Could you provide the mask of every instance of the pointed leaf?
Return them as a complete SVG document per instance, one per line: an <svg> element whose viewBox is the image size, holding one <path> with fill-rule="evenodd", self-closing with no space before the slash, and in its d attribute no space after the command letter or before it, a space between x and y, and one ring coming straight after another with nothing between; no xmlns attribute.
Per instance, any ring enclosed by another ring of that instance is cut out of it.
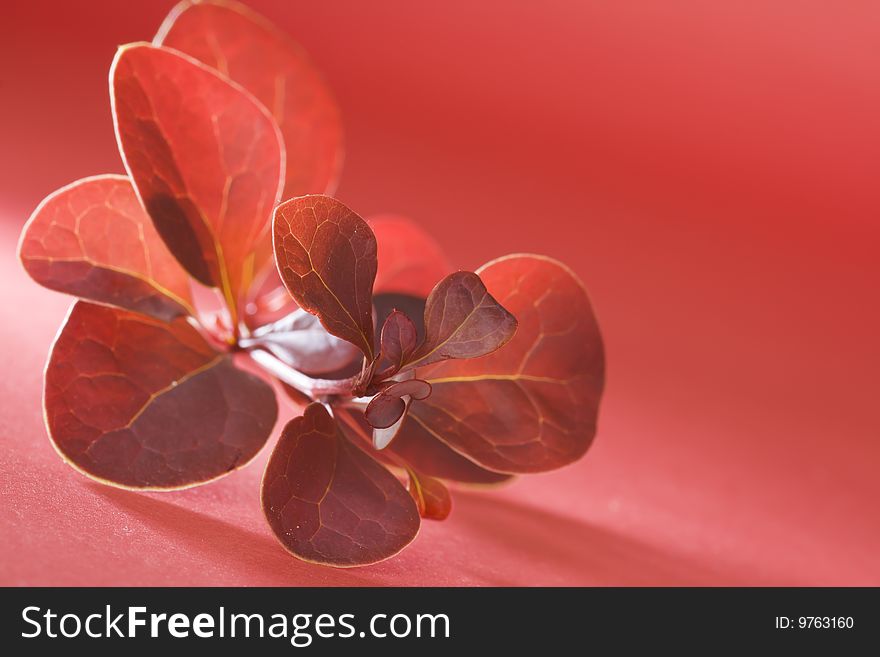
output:
<svg viewBox="0 0 880 657"><path fill-rule="evenodd" d="M490 262L478 271L488 290L518 318L519 326L515 337L500 350L479 359L441 362L418 373L432 384L432 397L411 407L409 416L438 439L486 468L507 473L536 472L554 469L578 459L589 447L595 433L599 402L604 384L604 355L601 337L587 293L577 276L557 260L533 255L513 255Z"/></svg>
<svg viewBox="0 0 880 657"><path fill-rule="evenodd" d="M301 309L297 309L282 319L256 330L251 338L242 338L239 342L240 346L247 348L258 346L265 348L285 363L296 369L309 374L322 374L339 371L354 361L361 353L353 345L328 333L320 323L317 317Z"/></svg>
<svg viewBox="0 0 880 657"><path fill-rule="evenodd" d="M116 175L104 175L79 180L49 195L34 212L23 230L19 255L26 270L35 281L48 288L102 303L118 306L168 321L182 315L193 314L189 278L165 246L142 207L128 178Z"/></svg>
<svg viewBox="0 0 880 657"><path fill-rule="evenodd" d="M366 222L340 202L328 197L316 195L297 198L284 202L276 208L274 220L274 249L279 272L288 290L300 306L318 317L329 332L357 346L370 362L374 358L374 342L372 307L372 288L377 266L375 237Z"/></svg>
<svg viewBox="0 0 880 657"><path fill-rule="evenodd" d="M461 271L450 275L438 283L427 299L424 318L426 338L407 365L407 369L424 366L441 360L474 358L490 353L505 344L516 333L517 321L488 291L478 275L470 272Z"/></svg>
<svg viewBox="0 0 880 657"><path fill-rule="evenodd" d="M45 374L45 414L51 440L66 461L88 476L119 487L157 490L188 487L220 477L248 463L264 444L275 422L277 410L273 389L259 379L234 367L230 358L215 351L193 327L181 318L170 324L118 309L77 301L53 347Z"/></svg>
<svg viewBox="0 0 880 657"><path fill-rule="evenodd" d="M443 520L449 516L452 506L451 494L442 481L408 469L408 491L415 501L421 517L436 520Z"/></svg>
<svg viewBox="0 0 880 657"><path fill-rule="evenodd" d="M385 468L342 436L335 422L322 405L315 403L306 408L304 415L291 421L285 428L269 461L263 479L261 495L264 513L275 535L286 549L296 556L307 561L336 566L353 566L371 564L391 557L410 543L418 532L419 518L415 504L399 481Z"/></svg>
<svg viewBox="0 0 880 657"><path fill-rule="evenodd" d="M173 9L157 34L155 43L179 50L218 70L248 90L269 109L280 127L287 151L285 198L317 193L332 193L335 189L343 158L341 121L339 109L326 84L301 47L263 17L242 4L228 0L197 1L185 0Z"/></svg>
<svg viewBox="0 0 880 657"><path fill-rule="evenodd" d="M410 295L424 299L429 295L437 282L452 272L453 269L437 242L416 224L408 219L391 215L369 218L369 223L375 234L379 246L378 253L378 269L374 286L376 293L393 293Z"/></svg>
<svg viewBox="0 0 880 657"><path fill-rule="evenodd" d="M256 243L267 238L271 211L280 194L284 167L282 142L276 124L262 104L214 70L181 53L145 44L136 44L120 47L111 69L111 95L118 141L125 163L140 196L157 229L173 254L193 277L204 284L221 288L229 305L236 306L253 275L252 252Z"/></svg>
<svg viewBox="0 0 880 657"><path fill-rule="evenodd" d="M416 327L412 320L400 311L394 310L387 318L382 326L380 342L382 359L390 364L392 374L400 370L410 358L417 347L418 335Z"/></svg>

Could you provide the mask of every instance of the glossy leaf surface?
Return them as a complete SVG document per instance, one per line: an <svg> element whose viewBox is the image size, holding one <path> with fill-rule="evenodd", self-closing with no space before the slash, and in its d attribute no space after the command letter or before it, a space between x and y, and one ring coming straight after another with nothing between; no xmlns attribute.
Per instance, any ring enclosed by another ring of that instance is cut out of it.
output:
<svg viewBox="0 0 880 657"><path fill-rule="evenodd" d="M505 344L515 333L518 321L488 291L478 275L471 272L460 271L450 275L437 284L426 301L424 321L426 335L424 342L414 354L407 367L418 367L446 359L470 359L490 353Z"/></svg>
<svg viewBox="0 0 880 657"><path fill-rule="evenodd" d="M370 218L369 223L376 236L379 247L378 252L378 269L374 288L377 294L390 293L409 295L426 299L438 281L454 271L437 242L414 222L406 218L390 215L383 215Z"/></svg>
<svg viewBox="0 0 880 657"><path fill-rule="evenodd" d="M452 506L452 499L449 491L442 481L414 471L410 469L408 473L408 490L416 504L420 515L424 518L435 520L443 520L449 516Z"/></svg>
<svg viewBox="0 0 880 657"><path fill-rule="evenodd" d="M77 301L51 351L45 379L45 413L51 439L62 456L85 475L122 487L149 489L182 488L217 478L245 465L263 446L274 424L278 410L272 388L258 378L234 367L230 358L217 352L182 318L170 324L118 309Z"/></svg>
<svg viewBox="0 0 880 657"><path fill-rule="evenodd" d="M287 161L284 198L334 191L342 162L342 127L339 109L326 84L301 47L263 17L240 3L231 1L196 1L184 0L173 9L157 34L155 42L181 51L216 69L244 87L268 108L280 127L286 147Z"/></svg>
<svg viewBox="0 0 880 657"><path fill-rule="evenodd" d="M259 241L267 239L271 210L280 196L284 166L282 141L272 116L251 95L196 60L167 49L142 43L120 47L111 70L111 91L118 142L127 167L147 211L169 249L192 276L204 284L221 288L230 305L237 305L253 276L252 250Z"/></svg>
<svg viewBox="0 0 880 657"><path fill-rule="evenodd" d="M478 271L490 293L519 320L516 336L500 350L478 359L446 361L417 372L432 384L432 397L412 406L409 414L424 430L477 463L495 471L513 473L537 472L558 468L581 457L593 440L604 379L604 354L601 338L587 293L573 272L557 261L540 256L516 255L493 261Z"/></svg>
<svg viewBox="0 0 880 657"><path fill-rule="evenodd" d="M419 518L415 503L402 485L388 470L343 437L335 421L321 405L316 403L307 407L303 416L292 420L284 429L266 468L261 495L264 512L273 531L284 547L298 557L308 561L337 566L354 566L374 563L394 555L410 543L418 532Z"/></svg>
<svg viewBox="0 0 880 657"><path fill-rule="evenodd" d="M374 357L374 335L372 311L372 290L377 266L375 237L366 222L340 202L325 196L316 195L297 198L284 202L276 208L274 220L274 244L276 261L283 282L300 307L317 316L330 333L357 346L370 361Z"/></svg>
<svg viewBox="0 0 880 657"><path fill-rule="evenodd" d="M24 229L19 252L24 267L34 280L47 288L95 301L125 308L165 320L193 313L189 277L169 252L153 227L150 217L144 212L128 178L116 175L105 175L80 180L57 191L45 199L35 211Z"/></svg>

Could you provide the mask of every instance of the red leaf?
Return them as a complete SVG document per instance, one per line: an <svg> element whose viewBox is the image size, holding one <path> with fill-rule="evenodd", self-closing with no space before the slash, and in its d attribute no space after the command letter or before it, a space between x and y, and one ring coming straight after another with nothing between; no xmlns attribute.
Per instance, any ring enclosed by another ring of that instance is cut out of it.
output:
<svg viewBox="0 0 880 657"><path fill-rule="evenodd" d="M412 295L423 299L428 296L437 282L452 272L452 268L436 241L416 224L405 218L389 215L369 219L369 223L376 236L379 247L378 252L378 269L374 287L377 294L386 293L394 293Z"/></svg>
<svg viewBox="0 0 880 657"><path fill-rule="evenodd" d="M416 327L412 320L402 312L395 310L386 319L382 328L380 341L382 358L390 364L392 374L398 372L410 358L417 347L418 335Z"/></svg>
<svg viewBox="0 0 880 657"><path fill-rule="evenodd" d="M183 318L169 324L127 311L78 301L73 307L51 351L45 378L45 412L50 438L65 460L87 476L118 487L159 490L188 487L220 477L250 462L264 444L274 424L277 412L273 390L263 381L234 367L230 358L217 352Z"/></svg>
<svg viewBox="0 0 880 657"><path fill-rule="evenodd" d="M397 479L381 465L342 436L335 422L321 404L315 403L306 408L304 415L291 421L285 428L269 461L263 479L261 495L264 512L275 535L286 549L296 556L307 561L336 566L354 566L371 564L391 557L411 542L419 530L419 517L415 503Z"/></svg>
<svg viewBox="0 0 880 657"><path fill-rule="evenodd" d="M452 449L439 439L422 423L415 412L424 402L413 404L412 410L405 417L401 427L387 449L394 453L420 472L436 477L464 483L491 485L502 483L511 479L511 475L494 472L480 466Z"/></svg>
<svg viewBox="0 0 880 657"><path fill-rule="evenodd" d="M512 475L492 472L483 468L456 452L425 430L413 416L405 415L398 433L386 450L372 452L376 458L390 465L397 465L402 462L421 472L431 476L463 483L482 485L494 485L510 480ZM392 430L376 430L371 428L362 414L345 409L337 410L341 421L340 426L349 439L360 444L374 444L376 433Z"/></svg>
<svg viewBox="0 0 880 657"><path fill-rule="evenodd" d="M274 246L278 269L287 289L302 308L318 316L327 331L357 346L370 362L374 358L374 342L372 307L372 289L377 267L375 238L367 223L340 202L325 196L316 195L297 198L284 202L276 208L274 222Z"/></svg>
<svg viewBox="0 0 880 657"><path fill-rule="evenodd" d="M248 90L269 109L280 127L287 150L286 180L284 198L316 193L332 193L335 189L343 158L341 117L338 107L326 84L301 47L263 17L240 3L229 1L203 1L185 0L172 9L155 38L155 44L168 46L185 53L218 70Z"/></svg>
<svg viewBox="0 0 880 657"><path fill-rule="evenodd" d="M488 293L478 274L461 271L450 275L438 283L427 299L424 318L426 337L406 368L421 367L441 360L452 359L469 359L491 353L509 341L516 331L517 320Z"/></svg>
<svg viewBox="0 0 880 657"><path fill-rule="evenodd" d="M452 506L451 496L446 486L439 480L408 469L408 491L416 503L420 516L434 520L443 520L449 516Z"/></svg>
<svg viewBox="0 0 880 657"><path fill-rule="evenodd" d="M431 394L431 385L424 381L414 378L414 372L408 372L403 380L386 382L391 384L383 387L382 391L375 395L365 409L364 416L373 429L373 445L376 450L382 450L392 442L402 427L405 416L413 400L424 400Z"/></svg>
<svg viewBox="0 0 880 657"><path fill-rule="evenodd" d="M389 428L401 418L409 404L410 399L421 400L425 399L431 394L431 385L421 379L410 379L393 383L373 398L367 406L365 416L370 425L375 428L382 429ZM377 445L378 450L384 448L388 443Z"/></svg>
<svg viewBox="0 0 880 657"><path fill-rule="evenodd" d="M380 393L375 396L370 402L365 410L364 415L368 422L373 428L384 429L388 428L395 424L403 415L407 406L407 402L401 396L397 396Z"/></svg>
<svg viewBox="0 0 880 657"><path fill-rule="evenodd" d="M156 232L148 215L144 212L128 178L116 175L105 175L79 180L49 195L34 212L23 231L19 252L24 267L35 281L50 289L143 313L168 321L182 315L193 314L188 276L169 252Z"/></svg>
<svg viewBox="0 0 880 657"><path fill-rule="evenodd" d="M253 275L252 251L258 242L267 239L271 208L280 196L284 167L282 141L275 122L265 108L243 89L229 82L212 69L177 52L143 43L120 47L111 69L111 90L118 141L125 163L141 198L158 231L174 255L194 278L207 285L220 287L233 313Z"/></svg>
<svg viewBox="0 0 880 657"><path fill-rule="evenodd" d="M521 473L550 470L577 460L589 447L595 433L599 403L604 384L604 355L601 337L586 291L576 275L556 260L532 255L515 255L496 260L483 267L479 273L489 291L518 318L519 327L514 338L502 349L479 359L442 362L417 373L432 384L431 398L413 405L409 415L436 437L484 467L500 472Z"/></svg>
<svg viewBox="0 0 880 657"><path fill-rule="evenodd" d="M416 400L423 400L430 396L431 392L431 386L425 381L415 378L394 382L383 390L382 394L400 397L409 396Z"/></svg>

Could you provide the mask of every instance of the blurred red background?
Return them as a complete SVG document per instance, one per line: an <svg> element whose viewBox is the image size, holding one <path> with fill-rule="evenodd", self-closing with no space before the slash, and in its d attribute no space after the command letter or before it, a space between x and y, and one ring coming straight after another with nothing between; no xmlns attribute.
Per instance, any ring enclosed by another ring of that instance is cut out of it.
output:
<svg viewBox="0 0 880 657"><path fill-rule="evenodd" d="M276 545L259 512L258 485L265 453L258 463L210 486L183 492L142 495L101 487L64 466L46 439L40 407L41 366L69 300L27 280L13 255L17 234L42 196L80 176L122 171L109 114L107 72L117 43L151 39L171 2L37 1L6 6L0 42L0 257L4 380L0 384L0 584L880 584L880 404L880 266L880 51L876 35L880 6L867 2L581 2L395 1L249 2L303 43L338 95L347 129L347 156L338 197L365 216L386 211L409 215L433 233L459 266L472 268L497 255L517 251L545 252L570 264L590 289L608 347L608 385L597 440L583 462L554 473L526 478L493 493L460 492L450 521L426 524L416 542L396 559L372 567L340 571L297 562Z"/></svg>

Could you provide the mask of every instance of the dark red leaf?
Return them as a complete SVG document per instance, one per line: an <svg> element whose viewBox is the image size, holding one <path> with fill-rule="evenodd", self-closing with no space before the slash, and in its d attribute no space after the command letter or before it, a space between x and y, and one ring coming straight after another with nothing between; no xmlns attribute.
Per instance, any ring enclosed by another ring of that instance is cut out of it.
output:
<svg viewBox="0 0 880 657"><path fill-rule="evenodd" d="M405 415L401 427L386 450L374 451L376 458L386 460L391 464L402 461L418 471L432 476L463 483L483 485L494 485L510 480L512 475L492 472L483 468L456 452L425 430L412 415ZM352 441L370 444L375 443L375 434L381 430L373 430L368 424L362 414L342 410L339 414L350 423L339 423Z"/></svg>
<svg viewBox="0 0 880 657"><path fill-rule="evenodd" d="M339 110L326 84L300 46L264 18L242 4L228 0L184 0L173 9L157 34L155 43L179 50L218 70L248 90L269 109L280 127L287 151L285 198L317 193L333 193L342 163L342 126Z"/></svg>
<svg viewBox="0 0 880 657"><path fill-rule="evenodd" d="M273 389L257 377L235 368L229 356L216 352L184 318L169 324L120 309L79 302L75 303L52 350L45 374L45 414L51 440L66 461L88 476L119 487L160 490L186 487L215 479L245 465L257 454L271 432L278 412Z"/></svg>
<svg viewBox="0 0 880 657"><path fill-rule="evenodd" d="M400 396L396 396L383 393L379 393L373 398L368 405L364 413L366 419L373 428L384 429L392 426L402 417L406 409L407 405L406 401Z"/></svg>
<svg viewBox="0 0 880 657"><path fill-rule="evenodd" d="M604 354L600 333L585 289L574 273L557 261L540 256L516 255L493 261L478 271L491 294L518 318L519 326L515 337L503 348L482 358L441 362L417 373L432 384L431 398L413 405L408 415L431 434L482 466L499 472L518 473L546 471L580 459L593 440L604 379Z"/></svg>
<svg viewBox="0 0 880 657"><path fill-rule="evenodd" d="M425 518L436 520L443 520L449 516L452 506L452 501L449 491L442 481L408 469L408 491L416 503L420 515Z"/></svg>
<svg viewBox="0 0 880 657"><path fill-rule="evenodd" d="M142 43L120 47L111 69L111 90L117 135L122 155L140 196L160 235L173 253L192 276L204 284L221 288L233 312L254 274L253 250L260 241L267 240L272 207L280 196L284 166L281 136L272 117L251 95L196 60L168 49Z"/></svg>
<svg viewBox="0 0 880 657"><path fill-rule="evenodd" d="M392 442L398 433L412 401L425 399L431 394L431 385L421 379L415 379L413 372L408 372L404 380L395 381L384 387L370 402L365 410L364 415L367 421L373 428L373 446L378 450L382 450Z"/></svg>
<svg viewBox="0 0 880 657"><path fill-rule="evenodd" d="M516 333L517 321L488 291L478 275L470 272L461 271L450 275L438 283L427 299L424 318L426 337L406 368L419 367L447 359L470 359L490 353L506 343Z"/></svg>
<svg viewBox="0 0 880 657"><path fill-rule="evenodd" d="M491 485L502 483L512 479L510 474L498 473L484 468L452 449L443 442L427 427L420 420L417 413L408 412L402 426L388 449L421 472L443 479L472 484Z"/></svg>
<svg viewBox="0 0 880 657"><path fill-rule="evenodd" d="M375 234L379 246L378 253L378 269L374 287L377 294L386 293L394 293L426 298L439 280L451 273L453 269L435 240L416 224L405 218L389 215L369 218L369 223Z"/></svg>
<svg viewBox="0 0 880 657"><path fill-rule="evenodd" d="M430 384L423 380L414 378L393 383L392 385L384 389L383 394L398 396L410 396L416 400L423 400L429 397L431 393L431 388Z"/></svg>
<svg viewBox="0 0 880 657"><path fill-rule="evenodd" d="M391 368L391 373L397 372L411 357L417 346L418 336L416 327L412 320L402 312L395 310L387 317L382 327L380 342L381 342L381 354L383 361L387 361Z"/></svg>
<svg viewBox="0 0 880 657"><path fill-rule="evenodd" d="M88 299L129 309L168 321L182 315L193 314L189 277L170 253L153 227L150 217L144 212L128 178L117 175L105 175L79 180L51 194L36 209L24 229L19 249L19 255L25 268L34 280L48 288Z"/></svg>
<svg viewBox="0 0 880 657"><path fill-rule="evenodd" d="M274 243L276 260L281 277L288 290L300 306L318 317L329 332L357 346L371 362L374 356L374 340L372 310L372 289L377 267L375 238L367 223L340 202L325 196L316 195L297 198L284 202L276 208L274 222Z"/></svg>
<svg viewBox="0 0 880 657"><path fill-rule="evenodd" d="M385 468L342 436L334 420L320 404L315 403L306 408L304 415L291 421L285 428L269 461L263 479L261 495L264 512L275 535L286 549L296 556L307 561L336 566L354 566L371 564L391 557L411 542L419 530L419 517L416 505L399 481Z"/></svg>

